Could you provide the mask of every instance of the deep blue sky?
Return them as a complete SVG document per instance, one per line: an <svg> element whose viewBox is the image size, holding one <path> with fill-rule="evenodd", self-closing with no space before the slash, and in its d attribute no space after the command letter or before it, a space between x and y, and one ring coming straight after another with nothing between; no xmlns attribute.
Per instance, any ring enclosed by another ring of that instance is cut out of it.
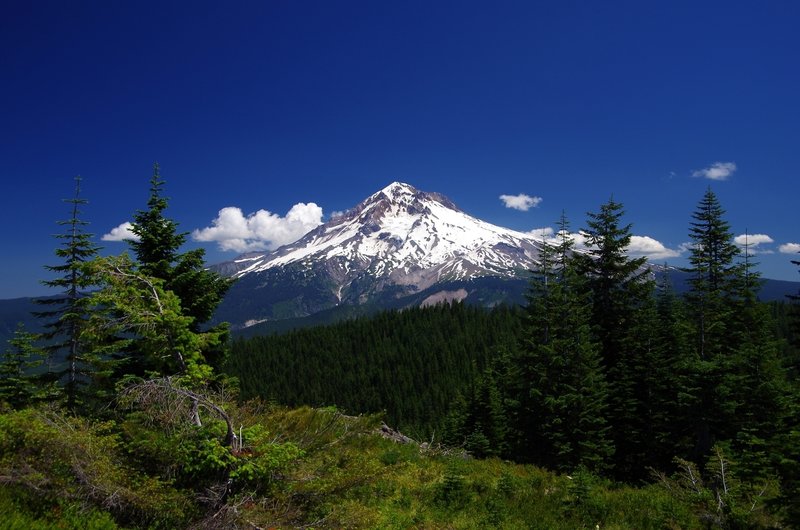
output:
<svg viewBox="0 0 800 530"><path fill-rule="evenodd" d="M230 247L273 245L319 217L316 203L326 219L396 180L447 195L468 213L493 223L524 231L552 227L563 209L576 229L611 196L624 204L634 232L665 247L657 261L683 265L690 216L709 184L719 196L734 233L764 234L758 257L765 277L798 280L796 260L800 234L798 169L800 162L800 4L793 1L751 2L495 2L268 1L250 2L48 2L12 0L0 8L0 171L3 181L0 298L42 294L43 264L58 264L54 255L56 222L66 218L75 174L83 177L84 216L99 239L146 206L152 163L158 160L171 202L168 213L186 232L211 226L222 208L231 207L226 224L267 209L244 227L259 233ZM527 211L507 207L500 195L540 197ZM211 263L236 256L211 241L190 243L206 247ZM107 240L104 253L121 253L127 245ZM297 203L293 222L284 218Z"/></svg>

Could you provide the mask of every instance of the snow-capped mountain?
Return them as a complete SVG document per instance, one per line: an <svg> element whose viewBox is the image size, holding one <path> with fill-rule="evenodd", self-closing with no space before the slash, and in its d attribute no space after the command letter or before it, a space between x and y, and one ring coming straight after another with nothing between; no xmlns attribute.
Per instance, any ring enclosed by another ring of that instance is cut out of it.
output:
<svg viewBox="0 0 800 530"><path fill-rule="evenodd" d="M299 240L273 252L244 256L234 261L237 269L233 276L238 278L278 267L300 263L308 265L321 262L327 262L339 299L353 281L367 273L372 277L392 284L413 286L423 289L443 280L461 280L485 276L513 276L531 266L538 256L540 246L531 235L495 226L472 217L460 210L447 198L437 193L422 192L407 184L395 182L368 198L352 210L315 229Z"/></svg>
<svg viewBox="0 0 800 530"><path fill-rule="evenodd" d="M371 196L349 211L316 228L297 241L270 252L248 254L214 267L220 272L238 279L220 310L220 317L240 327L267 320L305 316L344 304L353 305L368 304L379 299L384 307L391 300L408 299L408 303L428 303L450 299L463 299L473 294L465 283L488 278L512 279L521 277L535 264L541 245L533 236L493 225L470 216L441 194L420 191L407 184L395 182Z"/></svg>

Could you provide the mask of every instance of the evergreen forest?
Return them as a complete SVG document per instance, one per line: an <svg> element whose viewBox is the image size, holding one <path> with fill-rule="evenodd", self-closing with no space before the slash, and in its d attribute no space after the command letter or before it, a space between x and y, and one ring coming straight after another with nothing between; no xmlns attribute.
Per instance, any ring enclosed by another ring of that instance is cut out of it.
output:
<svg viewBox="0 0 800 530"><path fill-rule="evenodd" d="M465 388L480 375L493 359L495 352L512 349L520 336L523 322L521 309L503 306L488 311L479 307L457 303L387 312L326 326L296 330L287 333L232 341L226 371L237 378L242 398L256 397L290 406L334 406L348 413L383 413L387 423L407 434L425 439L442 432L446 418L458 390Z"/></svg>
<svg viewBox="0 0 800 530"><path fill-rule="evenodd" d="M187 236L168 215L165 182L156 163L145 208L135 212L130 253L103 257L82 215L81 179L76 179L50 270L53 295L42 299L36 311L45 331L36 334L19 325L0 358L0 528L547 528L800 528L800 293L784 303L762 303L756 296L760 279L751 253L736 246L722 206L709 187L689 220L689 291L679 294L654 280L644 259L627 255L633 227L625 222L623 205L611 199L585 218L586 252L576 252L567 215L561 215L557 239L545 245L523 307L478 308L458 303L386 312L331 325L248 339L232 339L226 324L211 324L231 281L205 268L203 250L183 251Z"/></svg>

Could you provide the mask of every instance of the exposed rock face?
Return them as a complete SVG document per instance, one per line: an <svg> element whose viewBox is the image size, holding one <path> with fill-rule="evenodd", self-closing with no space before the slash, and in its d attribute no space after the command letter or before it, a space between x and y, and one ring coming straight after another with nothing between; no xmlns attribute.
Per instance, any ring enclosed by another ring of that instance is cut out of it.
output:
<svg viewBox="0 0 800 530"><path fill-rule="evenodd" d="M439 292L429 296L422 301L421 307L425 307L442 303L465 300L469 294L467 290L462 288L455 291L439 291Z"/></svg>

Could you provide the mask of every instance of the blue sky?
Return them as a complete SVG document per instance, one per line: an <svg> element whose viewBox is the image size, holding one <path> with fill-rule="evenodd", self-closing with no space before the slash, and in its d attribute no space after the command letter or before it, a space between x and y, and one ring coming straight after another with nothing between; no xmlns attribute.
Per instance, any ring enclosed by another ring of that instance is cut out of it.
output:
<svg viewBox="0 0 800 530"><path fill-rule="evenodd" d="M75 174L83 177L84 217L100 240L146 205L152 162L159 161L171 200L168 215L200 239L211 263L233 258L240 249L275 246L396 180L447 195L467 213L499 225L523 231L552 228L564 209L575 230L611 196L624 204L639 246L663 262L682 266L691 213L709 185L718 195L735 234L753 233L764 276L797 281L800 237L798 169L800 165L800 3L787 1L759 2L480 2L270 1L248 2L40 2L6 1L0 9L0 169L3 181L1 298L45 294L43 265L59 263L53 253L58 220L66 219ZM122 253L125 243L102 240L105 253Z"/></svg>

